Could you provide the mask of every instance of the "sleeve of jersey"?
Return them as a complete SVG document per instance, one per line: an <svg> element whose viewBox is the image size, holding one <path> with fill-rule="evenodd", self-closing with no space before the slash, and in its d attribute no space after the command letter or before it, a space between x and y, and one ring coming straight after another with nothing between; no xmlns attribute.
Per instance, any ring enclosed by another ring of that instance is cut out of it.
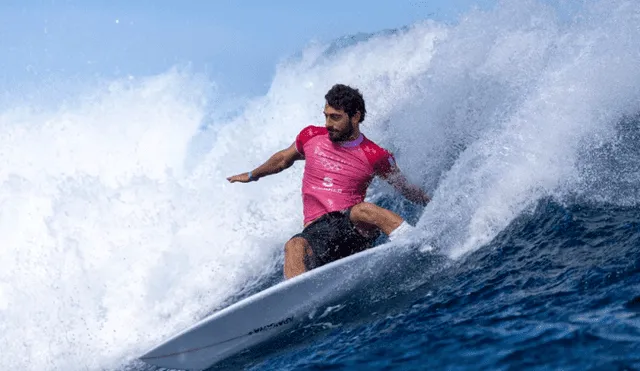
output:
<svg viewBox="0 0 640 371"><path fill-rule="evenodd" d="M385 150L384 150L375 163L374 169L377 175L383 178L387 177L397 170L397 166L393 154Z"/></svg>
<svg viewBox="0 0 640 371"><path fill-rule="evenodd" d="M312 138L317 135L323 134L321 128L311 125L304 128L297 136L295 142L295 146L297 151L304 156L304 145Z"/></svg>

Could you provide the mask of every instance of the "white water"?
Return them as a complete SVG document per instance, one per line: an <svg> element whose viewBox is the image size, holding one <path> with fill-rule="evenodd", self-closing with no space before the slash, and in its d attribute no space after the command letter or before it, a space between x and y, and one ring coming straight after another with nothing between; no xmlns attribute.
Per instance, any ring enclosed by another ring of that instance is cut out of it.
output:
<svg viewBox="0 0 640 371"><path fill-rule="evenodd" d="M435 195L418 224L422 233L457 256L481 247L540 197L579 190L585 178L576 168L580 151L614 137L613 125L622 115L640 111L640 38L638 7L633 1L608 1L584 11L581 18L570 24L559 23L551 10L531 1L501 3L494 11L469 13L456 27L425 23L391 36L380 36L328 55L318 46L307 49L300 60L281 64L268 94L248 102L243 113L232 119L217 114L219 99L205 78L174 70L158 76L87 87L88 92L53 109L33 102L0 112L0 326L1 368L32 370L117 369L162 339L199 319L236 292L280 268L282 245L301 226L300 163L285 173L250 184L228 184L224 177L253 168L275 151L288 146L301 128L311 123L321 124L324 92L335 82L349 83L363 90L369 112L363 129L370 138L396 151L398 163L412 179ZM375 188L371 194L390 192L385 186Z"/></svg>

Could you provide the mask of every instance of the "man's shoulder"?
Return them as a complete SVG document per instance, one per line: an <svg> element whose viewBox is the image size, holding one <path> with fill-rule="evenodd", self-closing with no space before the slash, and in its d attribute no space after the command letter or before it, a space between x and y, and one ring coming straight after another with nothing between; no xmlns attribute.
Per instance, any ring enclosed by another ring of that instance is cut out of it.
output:
<svg viewBox="0 0 640 371"><path fill-rule="evenodd" d="M373 158L387 157L391 155L391 152L364 136L361 146L363 150L368 157Z"/></svg>
<svg viewBox="0 0 640 371"><path fill-rule="evenodd" d="M384 177L388 176L392 172L396 169L396 165L394 157L391 152L365 137L361 145L361 147L364 153L377 175Z"/></svg>
<svg viewBox="0 0 640 371"><path fill-rule="evenodd" d="M301 130L299 134L298 133L298 138L303 140L307 140L311 138L319 135L323 135L328 133L328 131L325 127L319 126L309 125Z"/></svg>
<svg viewBox="0 0 640 371"><path fill-rule="evenodd" d="M304 150L303 145L313 138L319 136L328 134L328 130L325 127L310 125L300 131L300 132L296 138L296 148L300 154L304 154Z"/></svg>

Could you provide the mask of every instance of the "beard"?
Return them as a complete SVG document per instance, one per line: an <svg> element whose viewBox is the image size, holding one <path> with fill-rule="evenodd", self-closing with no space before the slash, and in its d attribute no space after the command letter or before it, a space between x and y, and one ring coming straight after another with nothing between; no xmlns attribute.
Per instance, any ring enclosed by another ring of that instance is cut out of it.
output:
<svg viewBox="0 0 640 371"><path fill-rule="evenodd" d="M347 129L343 131L329 131L329 139L334 143L347 141L352 135L354 131L354 128L350 118L349 117L348 125Z"/></svg>

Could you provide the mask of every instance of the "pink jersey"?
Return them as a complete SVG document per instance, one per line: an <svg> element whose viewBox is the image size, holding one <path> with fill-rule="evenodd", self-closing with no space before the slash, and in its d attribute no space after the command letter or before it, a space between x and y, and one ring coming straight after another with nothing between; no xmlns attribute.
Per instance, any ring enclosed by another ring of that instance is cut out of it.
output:
<svg viewBox="0 0 640 371"><path fill-rule="evenodd" d="M305 225L309 222L327 213L347 209L363 201L368 187L375 174L386 178L395 168L395 161L391 153L372 142L363 135L351 142L335 143L330 140L326 127L308 126L299 133L295 143L297 151L305 157L305 165L302 189L304 220Z"/></svg>

